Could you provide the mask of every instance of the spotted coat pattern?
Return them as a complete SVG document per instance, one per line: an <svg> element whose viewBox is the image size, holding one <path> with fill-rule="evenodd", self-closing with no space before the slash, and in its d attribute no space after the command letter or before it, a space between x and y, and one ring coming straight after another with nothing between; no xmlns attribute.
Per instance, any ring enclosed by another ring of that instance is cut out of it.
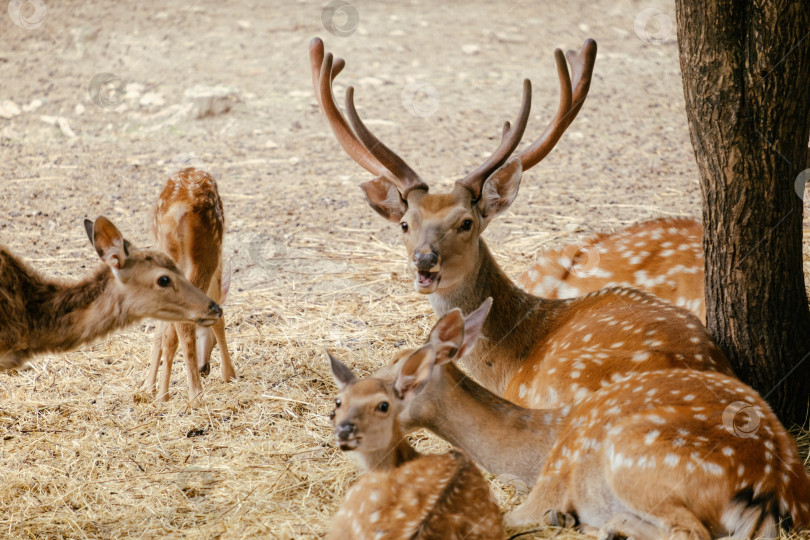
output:
<svg viewBox="0 0 810 540"><path fill-rule="evenodd" d="M456 539L483 540L503 539L503 527L500 511L492 499L488 485L476 467L465 454L456 451L441 455L421 455L389 471L371 471L362 476L348 492L332 524L329 539L366 540Z"/></svg>
<svg viewBox="0 0 810 540"><path fill-rule="evenodd" d="M613 234L601 233L579 242L541 253L534 265L517 278L518 285L524 290L534 295L546 298L572 298L610 286L624 286L647 291L675 305L690 310L705 324L704 259L702 244L702 225L698 220L687 218L661 218L636 224Z"/></svg>

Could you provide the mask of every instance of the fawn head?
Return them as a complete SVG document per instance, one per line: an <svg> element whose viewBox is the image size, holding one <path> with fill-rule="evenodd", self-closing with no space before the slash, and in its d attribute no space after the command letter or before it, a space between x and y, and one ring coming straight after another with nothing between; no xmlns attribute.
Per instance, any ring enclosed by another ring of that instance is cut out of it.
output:
<svg viewBox="0 0 810 540"><path fill-rule="evenodd" d="M460 309L455 308L440 318L434 326L425 345L419 349L403 351L395 356L390 364L381 368L375 372L374 377L384 381L394 380L403 369L423 373L424 377L420 391L401 408L396 417L404 433L408 433L416 428L429 426L449 389L448 385L457 384L443 373L445 369L458 369L454 364L472 351L483 327L484 323L492 305L492 298L487 298L476 310L464 317ZM426 348L432 349L433 354L431 359L414 354Z"/></svg>
<svg viewBox="0 0 810 540"><path fill-rule="evenodd" d="M193 322L203 326L211 326L222 316L222 308L188 281L169 256L158 251L140 250L124 239L119 231L109 220L102 216L93 221L86 219L84 225L90 241L104 264L110 268L115 282L123 291L126 309L135 317L151 317L166 321Z"/></svg>
<svg viewBox="0 0 810 540"><path fill-rule="evenodd" d="M541 136L526 149L510 158L520 142L527 125L531 103L531 83L524 80L523 99L515 126L505 123L500 145L482 165L459 180L449 194L430 194L426 183L396 154L375 137L360 119L353 102L353 87L346 90L347 122L334 100L332 82L345 66L343 59L334 59L331 53L325 54L323 42L316 37L310 44L311 72L316 99L342 147L353 159L377 177L361 186L371 207L383 217L398 224L401 229L408 254L408 266L414 274L416 291L425 294L452 288L477 269L479 238L491 220L506 211L516 198L522 173L538 163L550 152L580 110L589 89L596 52L596 43L590 39L585 42L580 53L555 51L561 94L558 112ZM566 63L566 56L572 67L573 82Z"/></svg>
<svg viewBox="0 0 810 540"><path fill-rule="evenodd" d="M434 351L432 345L427 345L410 353L398 367L393 382L374 377L358 379L346 365L328 353L332 374L339 389L334 408L330 415L334 430L335 440L341 450L367 453L383 451L394 447L403 438L397 416L412 399L421 392L430 375L434 358Z"/></svg>

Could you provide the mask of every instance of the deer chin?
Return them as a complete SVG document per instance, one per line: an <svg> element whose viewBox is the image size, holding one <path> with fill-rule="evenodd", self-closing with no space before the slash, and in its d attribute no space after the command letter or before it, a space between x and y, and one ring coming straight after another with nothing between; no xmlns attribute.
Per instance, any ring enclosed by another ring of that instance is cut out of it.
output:
<svg viewBox="0 0 810 540"><path fill-rule="evenodd" d="M200 318L202 319L197 319L196 324L200 326L207 327L209 327L215 324L218 319L216 318Z"/></svg>
<svg viewBox="0 0 810 540"><path fill-rule="evenodd" d="M343 451L352 451L357 449L360 443L361 437L354 437L350 439L344 440L339 439L338 440L336 436L336 441L339 447Z"/></svg>
<svg viewBox="0 0 810 540"><path fill-rule="evenodd" d="M441 279L440 271L434 272L416 271L414 283L416 292L423 294L431 294L436 290Z"/></svg>

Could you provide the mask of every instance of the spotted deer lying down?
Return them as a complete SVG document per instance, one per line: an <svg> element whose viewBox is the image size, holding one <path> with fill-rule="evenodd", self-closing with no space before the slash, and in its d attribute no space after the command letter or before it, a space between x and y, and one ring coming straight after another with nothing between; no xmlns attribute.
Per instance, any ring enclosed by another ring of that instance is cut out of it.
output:
<svg viewBox="0 0 810 540"><path fill-rule="evenodd" d="M67 351L148 317L169 321L188 321L203 326L212 326L222 315L221 308L186 279L171 259L162 252L138 249L125 239L114 225L102 216L94 221L85 220L85 230L102 263L92 275L75 284L44 278L0 245L0 367L0 371L18 368L29 358L39 353Z"/></svg>
<svg viewBox="0 0 810 540"><path fill-rule="evenodd" d="M325 52L323 41L315 38L310 45L311 74L317 101L342 147L357 162L376 177L361 186L372 209L401 229L415 290L427 296L439 318L455 308L471 313L488 297L495 298L491 315L484 324L481 343L462 360L472 376L486 388L511 401L527 407L555 407L575 403L613 381L632 373L678 368L734 374L727 360L696 316L650 294L627 288L607 288L573 299L545 299L528 294L511 281L498 264L482 236L487 227L510 207L517 197L523 173L539 163L556 145L583 105L588 91L596 56L596 43L587 39L579 53L554 51L561 96L557 113L537 140L516 153L530 116L531 84L525 80L523 99L515 124L505 123L500 145L485 163L457 181L451 191L436 193L405 161L376 138L358 115L351 86L346 91L346 117L337 105L332 90L333 81L345 69L345 62Z"/></svg>
<svg viewBox="0 0 810 540"><path fill-rule="evenodd" d="M348 540L385 539L486 540L503 538L502 514L491 498L489 487L477 468L464 453L456 451L441 455L421 455L405 440L396 416L420 390L429 376L434 353L432 347L423 347L404 360L392 383L387 383L375 378L357 379L343 363L329 355L333 375L340 390L331 417L334 425L336 442L342 450L357 454L366 473L351 487L333 521L328 539Z"/></svg>
<svg viewBox="0 0 810 540"><path fill-rule="evenodd" d="M454 363L472 351L492 302L488 300L465 319L457 308L438 320L425 347L433 348L433 356L422 352L422 363L413 351L404 351L395 363L380 369L371 380L390 381L405 366L417 373L431 372L420 393L407 402L397 416L405 433L424 426L461 449L492 473L514 476L532 488L525 502L506 517L507 525L520 528L544 522L555 524L580 522L583 531L608 539L617 535L641 539L671 538L705 540L727 536L736 538L777 537L779 522L798 531L810 527L810 481L799 457L795 443L760 396L737 379L720 373L674 369L631 374L592 394L570 409L525 409L494 395L467 377Z"/></svg>
<svg viewBox="0 0 810 540"><path fill-rule="evenodd" d="M579 242L568 244L560 248L542 252L533 266L519 276L516 281L520 288L533 295L545 298L572 298L612 286L625 286L649 292L672 304L690 310L705 324L704 259L702 244L702 225L698 220L687 218L660 218L635 224L615 233L601 233Z"/></svg>

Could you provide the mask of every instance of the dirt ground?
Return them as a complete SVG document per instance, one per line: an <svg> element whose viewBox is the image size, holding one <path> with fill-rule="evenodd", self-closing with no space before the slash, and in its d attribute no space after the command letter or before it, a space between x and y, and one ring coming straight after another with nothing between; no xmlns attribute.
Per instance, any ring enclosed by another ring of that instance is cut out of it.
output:
<svg viewBox="0 0 810 540"><path fill-rule="evenodd" d="M313 538L323 534L357 468L332 445L328 417L334 388L323 351L326 347L362 373L374 370L400 348L420 343L435 319L427 301L412 292L397 228L378 217L366 204L357 185L369 176L343 153L317 108L309 78L308 41L317 34L348 66L335 85L339 102L347 84L353 84L360 113L380 138L397 151L438 191L478 164L498 143L502 121L516 117L523 78L533 79L534 99L526 140L538 135L557 109L558 87L551 51L556 47L577 48L590 36L600 44L594 80L584 108L550 157L525 175L515 205L484 234L502 265L514 276L527 267L541 248L660 215L699 216L700 193L684 110L672 3L664 1L469 2L242 2L117 2L39 1L22 5L14 0L0 18L0 241L48 275L77 279L98 263L80 223L105 214L137 245L151 245L151 210L168 175L187 166L203 167L217 177L228 220L224 252L234 274L226 311L230 349L240 378L227 385L218 380L218 353L202 399L189 405L181 363L175 363L171 402L158 405L138 389L146 370L154 325L151 320L73 353L38 357L27 372L0 375L0 536L12 538L156 537L177 538ZM495 480L493 489L505 511L521 500L521 494ZM431 437L419 435L419 446L434 450L446 447ZM194 96L207 91L221 94L207 103ZM550 528L537 537L560 533Z"/></svg>

